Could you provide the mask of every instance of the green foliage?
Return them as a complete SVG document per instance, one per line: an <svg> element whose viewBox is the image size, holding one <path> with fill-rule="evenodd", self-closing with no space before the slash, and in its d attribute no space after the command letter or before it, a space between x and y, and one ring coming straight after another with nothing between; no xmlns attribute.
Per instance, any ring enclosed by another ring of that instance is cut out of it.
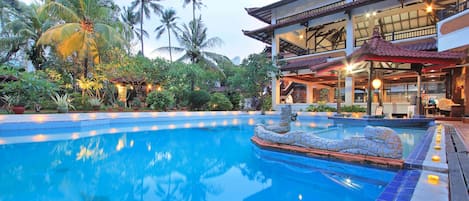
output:
<svg viewBox="0 0 469 201"><path fill-rule="evenodd" d="M241 105L240 104L243 97L242 97L240 93L232 92L234 93L228 93L228 97L233 106L233 110L240 110Z"/></svg>
<svg viewBox="0 0 469 201"><path fill-rule="evenodd" d="M366 112L366 108L358 106L359 105L353 105L349 106L342 106L341 109L342 112Z"/></svg>
<svg viewBox="0 0 469 201"><path fill-rule="evenodd" d="M3 95L1 98L4 102L5 103L4 108L8 113L12 113L11 108L12 107L15 105L18 105L19 100L18 97L15 96Z"/></svg>
<svg viewBox="0 0 469 201"><path fill-rule="evenodd" d="M266 96L262 105L262 111L268 111L272 110L272 99L270 95L268 96Z"/></svg>
<svg viewBox="0 0 469 201"><path fill-rule="evenodd" d="M210 95L207 91L203 90L200 90L196 91L192 91L189 97L189 102L192 110L202 110L206 108L206 104L211 100Z"/></svg>
<svg viewBox="0 0 469 201"><path fill-rule="evenodd" d="M68 112L68 109L75 109L75 107L71 104L72 100L70 96L67 94L62 95L62 96L57 93L54 93L54 95L51 95L51 97L54 102L57 106L57 108L59 111L60 112Z"/></svg>
<svg viewBox="0 0 469 201"><path fill-rule="evenodd" d="M229 77L227 82L231 91L241 91L244 97L258 97L260 100L265 100L268 93L263 93L264 89L269 86L272 78L272 76L276 77L280 76L278 70L273 64L270 58L263 54L251 54L247 59L243 61L240 68L238 69L233 68L234 76ZM262 105L264 101L261 101Z"/></svg>
<svg viewBox="0 0 469 201"><path fill-rule="evenodd" d="M81 93L72 93L71 95L70 93L71 101L72 101L71 104L75 106L77 110L83 110L81 111L91 110L92 107L89 102L89 96L85 95L83 97Z"/></svg>
<svg viewBox="0 0 469 201"><path fill-rule="evenodd" d="M139 98L134 98L131 103L132 108L133 108L137 109L141 107L142 103Z"/></svg>
<svg viewBox="0 0 469 201"><path fill-rule="evenodd" d="M306 108L307 111L312 112L335 112L336 110L337 109L326 105L326 103L324 102L318 102L318 104L316 105L311 105Z"/></svg>
<svg viewBox="0 0 469 201"><path fill-rule="evenodd" d="M228 98L224 94L220 93L215 93L210 96L209 106L210 110L217 111L222 111L231 110L233 107L233 105Z"/></svg>
<svg viewBox="0 0 469 201"><path fill-rule="evenodd" d="M167 111L167 109L171 107L174 101L173 99L173 95L170 92L166 91L153 91L147 95L146 102L149 106L151 109L161 111Z"/></svg>
<svg viewBox="0 0 469 201"><path fill-rule="evenodd" d="M39 103L48 97L53 92L57 90L56 86L47 79L47 75L42 71L30 72L21 72L17 70L6 68L8 69L0 69L0 74L7 75L11 75L16 77L19 79L16 81L6 82L0 84L0 88L2 88L1 95L7 95L18 98L17 104L27 106L32 105L35 103Z"/></svg>
<svg viewBox="0 0 469 201"><path fill-rule="evenodd" d="M93 107L100 106L102 104L102 100L100 98L96 97L92 97L88 99L88 103Z"/></svg>

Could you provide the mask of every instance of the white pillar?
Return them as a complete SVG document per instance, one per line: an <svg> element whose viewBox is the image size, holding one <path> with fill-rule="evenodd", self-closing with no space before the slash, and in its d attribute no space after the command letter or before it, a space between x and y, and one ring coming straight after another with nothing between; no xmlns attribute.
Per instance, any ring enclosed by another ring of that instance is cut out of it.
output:
<svg viewBox="0 0 469 201"><path fill-rule="evenodd" d="M272 107L275 108L280 102L280 81L278 80L276 80L276 76L274 75L272 75L271 77L272 81L272 85L271 83L272 89ZM279 37L274 33L272 40L271 53L272 57L272 61L274 65L278 68L280 66L276 66L276 58L278 54L279 50Z"/></svg>
<svg viewBox="0 0 469 201"><path fill-rule="evenodd" d="M355 46L354 37L354 32L353 15L352 17L351 14L347 17L346 28L346 54L349 55L354 51L354 44Z"/></svg>
<svg viewBox="0 0 469 201"><path fill-rule="evenodd" d="M349 76L345 78L345 105L349 106L352 105L353 105L354 101L354 78L350 76Z"/></svg>
<svg viewBox="0 0 469 201"><path fill-rule="evenodd" d="M309 104L313 103L314 91L313 93L314 86L311 84L307 84L306 87L306 103L311 103Z"/></svg>

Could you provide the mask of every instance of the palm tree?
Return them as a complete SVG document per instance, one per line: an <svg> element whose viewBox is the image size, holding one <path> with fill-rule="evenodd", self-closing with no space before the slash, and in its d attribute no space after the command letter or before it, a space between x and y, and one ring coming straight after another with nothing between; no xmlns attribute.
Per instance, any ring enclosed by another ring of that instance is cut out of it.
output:
<svg viewBox="0 0 469 201"><path fill-rule="evenodd" d="M143 36L144 35L143 31L143 15L145 15L147 19L149 19L151 14L150 7L153 11L153 13L157 14L161 14L163 7L159 4L155 2L158 2L162 0L134 0L131 4L131 10L133 10L140 6L139 10L136 15L140 17L140 34L141 50L141 54L144 55L144 51Z"/></svg>
<svg viewBox="0 0 469 201"><path fill-rule="evenodd" d="M0 64L9 61L12 56L17 52L27 45L27 39L22 36L15 33L14 27L15 23L11 23L21 17L22 12L21 7L19 2L11 1L0 1Z"/></svg>
<svg viewBox="0 0 469 201"><path fill-rule="evenodd" d="M169 42L169 48L170 60L172 63L172 59L171 40L171 32L173 32L176 36L177 34L176 30L179 29L175 21L178 19L178 18L174 9L167 9L169 10L165 10L162 14L162 17L160 21L163 24L157 27L156 26L155 32L157 32L156 38L159 39L166 29L167 31Z"/></svg>
<svg viewBox="0 0 469 201"><path fill-rule="evenodd" d="M74 2L64 1L61 3L57 1L49 1L40 7L40 11L63 20L63 22L49 29L41 35L38 41L38 45L49 45L53 46L59 55L64 59L70 56L75 57L83 62L83 68L84 77L87 77L89 62L96 64L100 62L99 55L99 49L111 46L119 46L125 42L113 27L120 24L113 24L111 25L112 21L109 15L112 11L98 0L79 0Z"/></svg>
<svg viewBox="0 0 469 201"><path fill-rule="evenodd" d="M161 47L156 50L173 50L179 52L185 52L185 54L176 61L185 61L189 60L193 64L197 64L203 67L207 67L218 72L223 75L223 71L218 65L218 63L223 62L231 62L227 57L216 53L211 52L203 51L204 49L216 47L222 45L222 40L217 37L208 38L207 33L207 29L203 23L200 17L195 21L191 21L188 25L186 24L183 25L182 29L178 29L179 34L176 35L179 42L182 47ZM191 81L191 90L194 90L195 80L194 76L188 76Z"/></svg>
<svg viewBox="0 0 469 201"><path fill-rule="evenodd" d="M36 45L43 32L52 26L52 21L48 20L48 16L43 14L38 14L39 5L35 4L32 4L29 6L24 5L23 8L22 16L11 22L7 25L11 25L12 29L17 36L21 36L27 45L26 50L25 50L33 64L36 69L40 70L44 67L42 65L45 61L44 53L44 49L42 45ZM32 45L28 42L33 41Z"/></svg>
<svg viewBox="0 0 469 201"><path fill-rule="evenodd" d="M196 8L199 9L204 5L201 1L203 0L184 0L183 6L185 7L188 4L192 3L193 19L193 21L196 21L195 12Z"/></svg>
<svg viewBox="0 0 469 201"><path fill-rule="evenodd" d="M134 38L136 34L139 38L139 35L140 31L135 28L135 25L138 23L139 19L136 13L134 13L129 7L125 7L124 6L123 11L121 14L121 21L123 22L124 32L124 37L126 41L132 41ZM128 52L129 54L130 52L130 44L127 50Z"/></svg>
<svg viewBox="0 0 469 201"><path fill-rule="evenodd" d="M188 25L184 24L182 28L183 29L179 29L180 33L177 37L178 41L182 46L182 48L171 48L171 49L182 52L185 51L185 54L181 58L177 59L181 61L186 60L190 60L194 64L204 64L211 68L221 72L223 71L217 65L220 61L224 61L229 60L226 56L211 52L203 51L205 49L211 48L219 46L223 43L221 39L217 37L208 38L207 33L207 29L203 23L200 17L195 21L191 21ZM168 47L163 49L169 49Z"/></svg>

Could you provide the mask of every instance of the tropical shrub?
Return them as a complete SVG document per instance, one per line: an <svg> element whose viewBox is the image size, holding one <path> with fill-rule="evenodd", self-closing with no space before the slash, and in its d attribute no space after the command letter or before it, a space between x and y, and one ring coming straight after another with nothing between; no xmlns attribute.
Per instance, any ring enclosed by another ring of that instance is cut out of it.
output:
<svg viewBox="0 0 469 201"><path fill-rule="evenodd" d="M262 107L262 111L268 111L272 110L272 100L271 95L267 95L269 96L266 96L263 102Z"/></svg>
<svg viewBox="0 0 469 201"><path fill-rule="evenodd" d="M0 95L8 95L12 97L18 97L17 102L13 105L18 105L27 106L39 103L47 97L54 91L57 89L55 85L47 80L47 76L42 72L21 72L15 69L3 68L5 69L0 69L0 74L16 76L19 80L9 82L1 83L0 86L1 90Z"/></svg>
<svg viewBox="0 0 469 201"><path fill-rule="evenodd" d="M221 111L230 110L233 108L233 104L230 101L224 94L220 93L215 93L210 96L209 106L210 110L217 111Z"/></svg>
<svg viewBox="0 0 469 201"><path fill-rule="evenodd" d="M71 109L75 109L75 108L71 103L71 97L67 94L62 95L62 96L57 93L54 93L53 97L52 95L51 97L53 101L54 101L57 106L57 109L59 113L64 113L68 112L69 108Z"/></svg>
<svg viewBox="0 0 469 201"><path fill-rule="evenodd" d="M358 106L359 105L352 105L348 106L342 106L341 109L342 112L366 112L366 108Z"/></svg>
<svg viewBox="0 0 469 201"><path fill-rule="evenodd" d="M203 110L208 102L211 100L210 95L207 91L201 90L197 90L199 91L192 91L190 95L189 96L189 102L192 110Z"/></svg>
<svg viewBox="0 0 469 201"><path fill-rule="evenodd" d="M227 95L229 99L233 106L232 110L240 110L242 105L240 103L242 99L242 97L240 93L236 93L237 92L233 93L228 93L228 95Z"/></svg>
<svg viewBox="0 0 469 201"><path fill-rule="evenodd" d="M83 110L81 111L91 110L92 106L89 101L90 98L87 94L83 95L80 93L76 92L71 94L70 95L72 101L71 104L75 106L77 110Z"/></svg>
<svg viewBox="0 0 469 201"><path fill-rule="evenodd" d="M318 104L316 105L311 105L306 108L307 111L312 112L335 112L336 110L337 109L326 105L326 103L324 102L318 102Z"/></svg>
<svg viewBox="0 0 469 201"><path fill-rule="evenodd" d="M171 107L174 101L173 99L173 95L170 93L166 91L153 91L147 95L146 102L151 109L156 110L163 111L167 111L167 109Z"/></svg>
<svg viewBox="0 0 469 201"><path fill-rule="evenodd" d="M135 109L136 109L140 108L142 103L139 98L134 98L131 103L131 107Z"/></svg>

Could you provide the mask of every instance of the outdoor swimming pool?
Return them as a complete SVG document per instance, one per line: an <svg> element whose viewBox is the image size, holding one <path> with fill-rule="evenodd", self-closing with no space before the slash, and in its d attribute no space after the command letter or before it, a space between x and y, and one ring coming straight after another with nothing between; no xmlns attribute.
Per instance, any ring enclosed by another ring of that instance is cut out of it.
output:
<svg viewBox="0 0 469 201"><path fill-rule="evenodd" d="M261 150L250 142L253 131L253 124L260 122L271 123L276 118L266 117L249 118L236 117L220 119L216 122L210 119L200 123L193 122L167 125L163 130L164 125L153 126L145 124L123 124L105 128L110 135L97 135L94 127L85 128L91 136L77 139L0 145L0 200L319 200L375 200L394 177L396 171L309 158L301 156ZM310 130L325 131L321 135L332 137L327 132L337 133L337 128L326 128L331 125L330 120L314 119L300 122L292 128L298 129L307 124ZM357 130L345 130L344 135L356 135ZM64 129L70 134L74 132L73 128ZM47 132L43 134L34 136L48 136ZM153 129L142 129L146 126Z"/></svg>

